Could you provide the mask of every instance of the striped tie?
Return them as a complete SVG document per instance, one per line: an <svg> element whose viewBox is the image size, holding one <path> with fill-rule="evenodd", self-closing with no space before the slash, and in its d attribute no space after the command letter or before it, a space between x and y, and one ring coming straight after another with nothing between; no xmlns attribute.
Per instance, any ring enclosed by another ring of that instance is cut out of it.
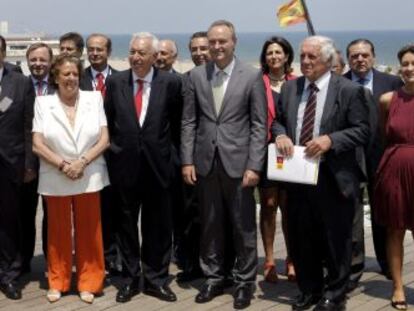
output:
<svg viewBox="0 0 414 311"><path fill-rule="evenodd" d="M316 107L317 101L317 94L318 90L317 86L313 83L311 83L308 88L309 88L309 95L306 106L304 114L302 126L299 143L303 146L309 141L313 138L313 133L315 118Z"/></svg>

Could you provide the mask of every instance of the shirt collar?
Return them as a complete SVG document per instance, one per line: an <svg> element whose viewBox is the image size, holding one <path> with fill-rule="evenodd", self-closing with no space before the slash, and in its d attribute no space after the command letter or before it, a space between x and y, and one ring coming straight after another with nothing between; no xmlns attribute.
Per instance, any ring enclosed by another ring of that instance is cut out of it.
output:
<svg viewBox="0 0 414 311"><path fill-rule="evenodd" d="M132 71L132 75L133 79L134 82L139 79L142 80L147 83L151 83L153 78L154 72L154 70L152 66L151 68L147 75L143 78L141 78L136 75L134 71Z"/></svg>
<svg viewBox="0 0 414 311"><path fill-rule="evenodd" d="M326 87L327 87L328 84L331 77L331 72L329 69L327 72L317 79L314 83L318 88L318 90L320 90ZM307 90L309 85L311 83L306 77L305 84L305 90Z"/></svg>
<svg viewBox="0 0 414 311"><path fill-rule="evenodd" d="M373 80L373 70L371 69L365 76L363 79L366 81L365 84L365 85L369 82ZM355 74L351 70L351 75L352 81L357 82L361 79L360 77Z"/></svg>
<svg viewBox="0 0 414 311"><path fill-rule="evenodd" d="M95 70L91 65L91 72L93 79L96 79L96 75L99 73L102 73L105 79L106 79L107 75L108 77L109 71L109 67L108 64L104 70L100 72Z"/></svg>
<svg viewBox="0 0 414 311"><path fill-rule="evenodd" d="M222 71L226 73L226 75L230 77L235 65L235 60L234 56L232 60L224 69L220 69L215 63L214 66L214 76L220 71Z"/></svg>
<svg viewBox="0 0 414 311"><path fill-rule="evenodd" d="M39 80L35 78L32 75L30 76L33 84L34 85L36 86L37 84L40 80ZM47 75L41 80L42 82L42 83L47 85L48 83L48 79L49 75Z"/></svg>

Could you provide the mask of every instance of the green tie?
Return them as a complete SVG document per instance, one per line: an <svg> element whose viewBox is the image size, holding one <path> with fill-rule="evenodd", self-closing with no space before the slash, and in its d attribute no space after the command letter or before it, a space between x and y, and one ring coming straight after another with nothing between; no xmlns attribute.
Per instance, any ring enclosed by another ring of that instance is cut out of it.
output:
<svg viewBox="0 0 414 311"><path fill-rule="evenodd" d="M215 76L213 81L212 88L213 95L215 107L217 115L220 113L221 108L224 95L224 77L226 73L223 71L218 71Z"/></svg>

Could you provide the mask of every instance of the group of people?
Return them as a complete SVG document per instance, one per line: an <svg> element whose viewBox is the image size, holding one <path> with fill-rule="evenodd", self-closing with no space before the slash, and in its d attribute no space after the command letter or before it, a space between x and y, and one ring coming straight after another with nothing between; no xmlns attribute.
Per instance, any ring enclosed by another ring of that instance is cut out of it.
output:
<svg viewBox="0 0 414 311"><path fill-rule="evenodd" d="M414 113L414 44L402 48L398 54L401 78L375 70L375 47L367 38L349 42L346 53L350 70L342 76L341 59L332 39L321 36L310 36L303 41L299 50L301 77L293 76L294 49L284 37L271 37L262 45L259 71L235 57L237 38L234 26L229 21L219 20L211 24L207 32L197 32L190 39L189 48L195 67L183 75L172 68L179 52L173 40L161 40L147 32L136 33L131 38L128 57L130 69L119 72L107 64L112 50L111 38L102 34L90 34L85 43L90 66L83 70L82 58L84 40L78 33L67 33L60 38L60 55L54 56L50 47L43 43L35 43L26 51L30 77L24 77L16 66L6 62L6 41L0 35L0 289L10 300L22 297L17 281L20 275L29 272L34 249L36 209L40 193L44 212L42 237L49 287L47 298L49 302L56 302L71 288L72 254L74 249L78 291L81 300L90 303L102 292L105 276L117 279L116 302L125 303L140 292L170 302L178 300L168 283L170 260L182 270L177 276L177 282L186 282L203 276L206 280L195 299L195 303L207 303L223 293L226 287L234 286L234 309L249 307L254 292L258 265L254 189L258 186L260 201L260 226L265 254L263 270L265 281L275 283L279 280L273 257L277 207L281 209L283 231L287 247L286 272L288 280L297 282L301 295L292 303L292 310L346 310L346 293L356 288L364 268L363 190L367 186L372 214L372 226L375 251L382 273L393 280L392 306L400 311L407 308L401 276L404 232L414 224L411 194L414 172L412 157L411 117ZM266 177L267 149L271 141L285 158L292 156L296 145L304 146L306 156L320 159L317 186L276 182Z"/></svg>

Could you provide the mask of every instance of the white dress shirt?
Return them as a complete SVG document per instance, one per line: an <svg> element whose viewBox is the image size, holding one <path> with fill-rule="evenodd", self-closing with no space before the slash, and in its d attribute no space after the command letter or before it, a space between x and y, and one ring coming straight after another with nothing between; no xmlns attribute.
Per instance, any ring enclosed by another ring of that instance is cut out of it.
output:
<svg viewBox="0 0 414 311"><path fill-rule="evenodd" d="M110 73L110 69L108 65L102 72L97 71L91 67L91 74L93 79L92 80L93 88L95 91L98 84L97 74L101 73L102 74L104 78L103 82L105 83L106 79Z"/></svg>
<svg viewBox="0 0 414 311"><path fill-rule="evenodd" d="M364 82L363 86L371 91L372 94L373 90L373 72L371 69L366 75L364 78L365 82ZM357 82L355 83L362 84L359 82L361 78L356 75L352 72L351 73L351 77L352 81Z"/></svg>
<svg viewBox="0 0 414 311"><path fill-rule="evenodd" d="M138 85L137 80L139 79L144 81L143 85L142 106L142 110L141 110L139 122L142 127L143 124L147 113L150 95L151 89L151 85L153 77L154 71L152 67L151 68L149 72L144 78L139 78L132 70L132 73L134 84L133 88L134 92L133 97L134 95L134 100L136 94L138 90Z"/></svg>
<svg viewBox="0 0 414 311"><path fill-rule="evenodd" d="M214 84L215 86L215 81L217 78L217 76L218 72L222 71L224 72L223 79L223 94L225 94L231 75L235 65L235 59L233 58L229 65L227 65L224 69L220 69L216 64L214 65L213 78L211 82L213 88Z"/></svg>
<svg viewBox="0 0 414 311"><path fill-rule="evenodd" d="M313 133L314 138L319 136L321 120L326 100L329 82L331 77L331 71L327 71L327 72L314 82L318 89L317 95L317 99L314 124ZM310 81L307 78L305 81L304 88L300 103L298 108L297 121L295 143L296 145L299 144L303 120L306 106L310 91L309 88Z"/></svg>
<svg viewBox="0 0 414 311"><path fill-rule="evenodd" d="M103 107L103 100L100 92L92 91L80 91L78 101L74 127L71 126L62 106L62 104L57 94L41 96L36 97L35 106L35 113L33 123L33 132L41 133L47 146L54 152L60 155L66 160L73 160L78 159L82 156L93 146L98 142L101 134L102 128L107 126L106 116ZM43 195L64 196L95 192L100 190L110 183L109 182L105 158L101 155L87 166L84 171L83 177L74 181L69 178L55 166L40 157L39 181L38 192Z"/></svg>

